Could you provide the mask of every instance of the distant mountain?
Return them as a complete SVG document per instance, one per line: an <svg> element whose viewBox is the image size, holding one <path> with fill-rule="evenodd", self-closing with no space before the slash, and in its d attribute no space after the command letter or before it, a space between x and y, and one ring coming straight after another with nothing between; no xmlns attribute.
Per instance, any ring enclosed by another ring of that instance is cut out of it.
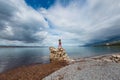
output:
<svg viewBox="0 0 120 80"><path fill-rule="evenodd" d="M97 40L95 41L91 41L91 43L89 43L83 46L120 46L120 36L118 36L114 37L116 36L109 38L108 40L102 41Z"/></svg>
<svg viewBox="0 0 120 80"><path fill-rule="evenodd" d="M98 44L92 45L95 46L120 46L120 40L116 41L113 41L109 42L111 41L107 42L106 42Z"/></svg>

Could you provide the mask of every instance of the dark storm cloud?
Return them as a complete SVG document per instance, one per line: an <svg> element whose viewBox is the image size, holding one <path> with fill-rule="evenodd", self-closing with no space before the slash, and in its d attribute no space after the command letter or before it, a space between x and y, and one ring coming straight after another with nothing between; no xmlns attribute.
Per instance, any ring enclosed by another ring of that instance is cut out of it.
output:
<svg viewBox="0 0 120 80"><path fill-rule="evenodd" d="M8 1L0 0L0 30L4 29L6 25L6 24L10 19L11 21L11 19L13 15L16 10L16 9L13 5L9 3L11 1Z"/></svg>

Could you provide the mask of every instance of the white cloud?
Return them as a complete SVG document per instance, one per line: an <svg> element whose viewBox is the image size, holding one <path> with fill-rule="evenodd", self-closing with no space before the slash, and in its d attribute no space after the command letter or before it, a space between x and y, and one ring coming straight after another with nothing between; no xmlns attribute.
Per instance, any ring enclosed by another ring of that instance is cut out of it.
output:
<svg viewBox="0 0 120 80"><path fill-rule="evenodd" d="M0 38L4 40L7 40L8 43L5 43L5 45L8 45L12 43L12 42L16 42L12 44L15 45L18 43L19 46L19 43L27 45L37 43L37 42L40 43L44 40L45 36L46 35L36 35L36 34L44 31L49 27L48 23L47 23L42 15L31 7L26 4L24 0L0 0ZM3 41L4 42L3 40L1 43L1 45ZM28 43L30 44L27 44Z"/></svg>
<svg viewBox="0 0 120 80"><path fill-rule="evenodd" d="M12 45L12 44L19 45L57 45L57 41L60 37L62 39L63 45L83 45L89 43L93 43L98 41L102 41L109 40L116 37L120 37L120 21L120 0L68 0L67 4L57 0L56 4L52 5L49 9L40 8L40 10L38 11L27 5L24 0L0 0L0 44L5 45L3 44Z"/></svg>
<svg viewBox="0 0 120 80"><path fill-rule="evenodd" d="M120 5L120 0L87 0L83 2L80 0L72 0L71 3L66 6L61 5L61 3L57 3L53 6L47 10L45 9L40 9L40 13L42 13L48 20L53 27L54 28L54 32L51 33L59 33L60 30L62 34L56 35L56 39L60 37L58 36L62 36L66 40L65 42L69 41L69 44L71 44L73 39L75 42L74 41L75 45L77 42L80 46L81 45L89 43L93 43L99 41L103 41L108 40L114 37L120 37L120 31L119 33L120 27L120 22L119 24L120 18L120 10L119 3ZM52 38L53 35L51 35L51 40ZM51 29L50 31L52 31ZM75 41L76 40L78 41Z"/></svg>

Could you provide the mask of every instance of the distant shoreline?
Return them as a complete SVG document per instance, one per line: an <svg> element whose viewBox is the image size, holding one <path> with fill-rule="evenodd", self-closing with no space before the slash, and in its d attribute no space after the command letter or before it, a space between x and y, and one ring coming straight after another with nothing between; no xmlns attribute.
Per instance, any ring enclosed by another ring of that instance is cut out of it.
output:
<svg viewBox="0 0 120 80"><path fill-rule="evenodd" d="M8 46L0 45L0 48L39 48L37 47L41 48L50 47L48 46ZM118 46L119 48L120 45L92 45L90 46L77 46L80 47L114 47ZM71 47L73 46L69 46L67 47Z"/></svg>
<svg viewBox="0 0 120 80"><path fill-rule="evenodd" d="M42 48L47 47L49 46L0 46L0 48Z"/></svg>

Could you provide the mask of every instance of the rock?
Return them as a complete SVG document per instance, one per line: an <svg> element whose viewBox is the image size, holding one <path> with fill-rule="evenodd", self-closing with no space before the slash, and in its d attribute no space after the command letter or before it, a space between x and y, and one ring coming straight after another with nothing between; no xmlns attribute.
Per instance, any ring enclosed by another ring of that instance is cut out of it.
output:
<svg viewBox="0 0 120 80"><path fill-rule="evenodd" d="M110 59L112 60L112 62L120 63L120 54L115 54L113 55L112 55Z"/></svg>
<svg viewBox="0 0 120 80"><path fill-rule="evenodd" d="M83 58L83 61L81 61L81 59L74 63L62 68L61 69L56 71L43 79L41 80L120 80L120 63L119 65L120 56L119 58L120 54L115 54L113 55L106 55L98 56L90 58Z"/></svg>
<svg viewBox="0 0 120 80"><path fill-rule="evenodd" d="M55 72L47 76L43 79L41 80L120 80L120 65L119 63L109 62L105 63L107 62L97 62L96 60L92 60L90 61L83 62L79 62L72 64L71 64L65 67L60 69L61 70L58 70Z"/></svg>
<svg viewBox="0 0 120 80"><path fill-rule="evenodd" d="M49 47L50 53L50 62L59 61L64 61L69 62L70 61L69 57L68 57L66 52L65 49L61 48L59 48Z"/></svg>
<svg viewBox="0 0 120 80"><path fill-rule="evenodd" d="M112 54L114 55L104 56L99 57L97 58L93 58L96 59L98 61L102 61L111 62L120 63L120 54Z"/></svg>

